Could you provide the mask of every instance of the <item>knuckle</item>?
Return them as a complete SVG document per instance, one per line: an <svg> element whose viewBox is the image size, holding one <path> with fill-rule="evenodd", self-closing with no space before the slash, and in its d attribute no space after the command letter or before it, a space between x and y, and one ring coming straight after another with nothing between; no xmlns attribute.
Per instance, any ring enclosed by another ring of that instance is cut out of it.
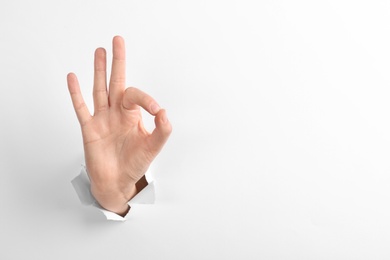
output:
<svg viewBox="0 0 390 260"><path fill-rule="evenodd" d="M125 83L125 77L121 77L117 76L119 77L115 77L111 79L111 84L120 85L124 85Z"/></svg>
<svg viewBox="0 0 390 260"><path fill-rule="evenodd" d="M138 89L134 87L130 86L132 87L128 87L125 91L129 93L130 94L135 94L133 93L137 92Z"/></svg>
<svg viewBox="0 0 390 260"><path fill-rule="evenodd" d="M98 112L106 111L109 107L108 105L107 105L99 105L98 107L97 105L96 112Z"/></svg>
<svg viewBox="0 0 390 260"><path fill-rule="evenodd" d="M98 95L107 95L107 89L103 88L94 88L93 90L93 94Z"/></svg>
<svg viewBox="0 0 390 260"><path fill-rule="evenodd" d="M75 104L75 110L78 111L79 111L86 108L86 106L85 102L81 102L77 104Z"/></svg>

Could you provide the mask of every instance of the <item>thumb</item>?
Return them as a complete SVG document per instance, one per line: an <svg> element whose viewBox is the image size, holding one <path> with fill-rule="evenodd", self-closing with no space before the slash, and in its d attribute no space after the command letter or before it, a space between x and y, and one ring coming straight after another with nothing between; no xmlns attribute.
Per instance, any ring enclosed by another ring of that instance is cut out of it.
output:
<svg viewBox="0 0 390 260"><path fill-rule="evenodd" d="M172 127L167 117L166 111L162 108L156 115L154 120L156 126L149 138L149 146L154 154L155 155L157 155L160 151L168 139L172 131Z"/></svg>

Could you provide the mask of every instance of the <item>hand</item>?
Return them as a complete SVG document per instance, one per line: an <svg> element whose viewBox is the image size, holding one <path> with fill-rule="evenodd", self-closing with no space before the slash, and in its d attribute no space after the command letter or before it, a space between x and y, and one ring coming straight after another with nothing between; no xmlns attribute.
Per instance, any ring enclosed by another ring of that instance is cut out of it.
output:
<svg viewBox="0 0 390 260"><path fill-rule="evenodd" d="M91 191L93 195L103 208L121 215L125 215L129 209L127 202L137 194L136 184L144 175L152 161L160 151L167 140L172 130L171 125L167 118L166 111L160 107L154 99L140 90L132 87L125 89L125 46L124 41L119 35L113 38L113 57L111 74L108 92L106 78L106 54L105 49L99 48L95 50L93 95L94 103L94 116L91 115L83 99L76 75L72 73L67 74L68 87L74 108L81 127L87 171L91 182ZM155 128L152 133L146 131L142 122L140 106L155 117Z"/></svg>

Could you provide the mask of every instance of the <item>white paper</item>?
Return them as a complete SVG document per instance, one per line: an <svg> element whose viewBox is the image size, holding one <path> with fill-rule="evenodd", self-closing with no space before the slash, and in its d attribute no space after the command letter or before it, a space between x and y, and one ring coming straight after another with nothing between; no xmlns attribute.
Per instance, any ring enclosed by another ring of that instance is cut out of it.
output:
<svg viewBox="0 0 390 260"><path fill-rule="evenodd" d="M71 182L80 200L83 205L96 207L106 216L107 220L122 221L126 221L128 213L123 217L115 213L109 211L102 208L92 195L90 187L90 181L86 169L85 165L82 165L79 175L72 180ZM148 185L143 189L128 202L129 207L133 204L154 204L155 198L155 183L151 175L149 169L145 175Z"/></svg>

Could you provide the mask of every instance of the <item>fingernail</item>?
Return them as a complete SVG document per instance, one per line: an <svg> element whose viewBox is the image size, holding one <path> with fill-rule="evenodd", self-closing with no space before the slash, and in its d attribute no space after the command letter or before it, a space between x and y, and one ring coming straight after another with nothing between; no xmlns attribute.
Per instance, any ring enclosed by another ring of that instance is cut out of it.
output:
<svg viewBox="0 0 390 260"><path fill-rule="evenodd" d="M151 107L151 110L153 114L157 114L155 113L159 112L160 108L157 104L153 104Z"/></svg>

